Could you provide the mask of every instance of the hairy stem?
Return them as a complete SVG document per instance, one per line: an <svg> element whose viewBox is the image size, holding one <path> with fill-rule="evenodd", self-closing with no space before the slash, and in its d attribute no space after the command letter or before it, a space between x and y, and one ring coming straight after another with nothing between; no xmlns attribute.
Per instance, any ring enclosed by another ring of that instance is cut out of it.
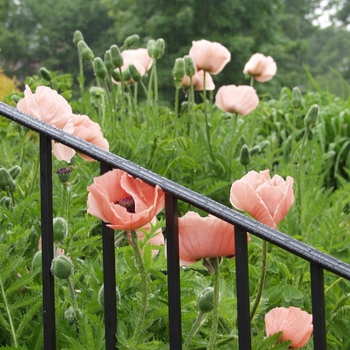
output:
<svg viewBox="0 0 350 350"><path fill-rule="evenodd" d="M186 340L184 346L184 350L187 350L190 344L190 342L192 338L196 333L200 326L203 316L204 313L200 310L194 323Z"/></svg>

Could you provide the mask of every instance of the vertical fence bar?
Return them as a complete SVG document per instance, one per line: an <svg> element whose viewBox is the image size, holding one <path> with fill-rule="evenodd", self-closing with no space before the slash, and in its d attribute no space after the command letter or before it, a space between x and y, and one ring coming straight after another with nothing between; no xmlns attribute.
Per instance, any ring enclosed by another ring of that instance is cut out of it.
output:
<svg viewBox="0 0 350 350"><path fill-rule="evenodd" d="M312 262L310 263L311 283L312 311L313 317L313 332L314 350L327 350L326 334L325 313L324 285L324 273L323 268L319 265Z"/></svg>
<svg viewBox="0 0 350 350"><path fill-rule="evenodd" d="M249 286L248 263L247 235L245 230L241 227L235 225L235 244L236 254L235 258L236 262L236 282L237 304L237 315L238 319L237 323L238 331L238 338L239 349L244 350L251 350L251 339L250 316L250 305Z"/></svg>
<svg viewBox="0 0 350 350"><path fill-rule="evenodd" d="M44 350L56 350L56 333L55 310L54 283L54 277L51 273L51 263L54 256L53 231L53 215L52 192L52 162L51 139L43 134L40 134L40 183L41 205L41 223L42 255L42 273L43 295L43 311L44 333Z"/></svg>
<svg viewBox="0 0 350 350"><path fill-rule="evenodd" d="M181 310L180 277L179 258L178 224L178 204L176 198L166 193L166 222L167 256L168 298L169 320L169 338L170 350L181 350L182 348Z"/></svg>
<svg viewBox="0 0 350 350"><path fill-rule="evenodd" d="M105 331L105 335L106 349L110 350L113 349L117 349L116 345L117 343L116 335L117 331L117 319L116 296L116 280L115 257L115 249L114 230L110 228L104 223L102 223L102 236L103 258L104 291L104 309ZM102 174L112 169L111 167L104 163L100 163L100 173Z"/></svg>

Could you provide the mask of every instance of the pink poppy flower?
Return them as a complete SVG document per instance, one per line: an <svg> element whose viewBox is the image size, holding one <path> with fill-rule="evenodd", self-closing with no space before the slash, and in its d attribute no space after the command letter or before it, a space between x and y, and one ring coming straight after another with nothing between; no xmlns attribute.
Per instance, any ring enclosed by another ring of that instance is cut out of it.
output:
<svg viewBox="0 0 350 350"><path fill-rule="evenodd" d="M225 257L234 257L235 253L234 230L234 226L214 216L210 215L206 217L202 217L197 213L190 211L178 219L179 245L179 251L180 265L182 266L191 265L204 258Z"/></svg>
<svg viewBox="0 0 350 350"><path fill-rule="evenodd" d="M74 129L72 133L76 136L86 141L99 147L100 148L109 151L109 144L107 140L103 136L100 125L97 123L92 121L88 116L84 115L72 115L72 121ZM79 153L82 158L88 161L96 161L90 157L83 154Z"/></svg>
<svg viewBox="0 0 350 350"><path fill-rule="evenodd" d="M165 194L159 186L154 187L137 178L134 178L123 170L115 169L93 179L94 183L87 187L88 193L88 213L99 218L108 224L109 227L118 230L135 230L147 224L164 208L165 202Z"/></svg>
<svg viewBox="0 0 350 350"><path fill-rule="evenodd" d="M249 86L242 86L229 85L225 86L221 86L217 92L215 99L216 106L222 110L229 113L237 113L243 116L245 116L251 112L257 107L259 103L259 99L257 94L253 87Z"/></svg>
<svg viewBox="0 0 350 350"><path fill-rule="evenodd" d="M243 73L253 75L254 79L260 82L265 82L271 80L277 71L277 67L276 63L271 56L267 56L267 57L260 53L257 53L252 56L246 64L244 68Z"/></svg>
<svg viewBox="0 0 350 350"><path fill-rule="evenodd" d="M204 40L194 41L192 42L192 46L189 52L189 55L194 61L198 70L204 70L211 74L217 74L222 71L225 66L231 59L231 55L227 48L219 43L215 42L211 42L203 39Z"/></svg>
<svg viewBox="0 0 350 350"><path fill-rule="evenodd" d="M133 64L140 74L142 76L144 76L148 70L152 67L153 62L152 58L148 55L148 50L145 48L138 48L140 49L135 49L125 50L121 52L123 59L124 63L122 67L121 68L122 71L126 70L129 66L129 65ZM134 81L131 77L131 79L127 81L125 81L126 84L130 84L134 83ZM119 84L121 83L115 81L112 79L114 83Z"/></svg>
<svg viewBox="0 0 350 350"><path fill-rule="evenodd" d="M255 171L251 171L249 172L239 180L235 181L232 185L230 193L230 201L233 206L238 209L247 212L257 220L270 227L276 228L278 223L284 218L294 201L293 185L294 179L288 175L285 181L280 175L274 175L273 178L270 178L269 170L264 170L259 173Z"/></svg>
<svg viewBox="0 0 350 350"><path fill-rule="evenodd" d="M154 234L146 243L146 244L159 245L164 245L165 240L162 231L160 227ZM153 225L157 224L156 223L156 217L154 217L150 223L148 223L140 228L136 230L137 235L140 240L144 240L146 236L144 230L148 233L150 233L152 229L151 223ZM129 243L130 245L131 243L131 235L130 230L127 235ZM158 254L159 250L152 250L152 256L154 256Z"/></svg>
<svg viewBox="0 0 350 350"><path fill-rule="evenodd" d="M204 87L204 72L205 71L201 70L195 73L192 77L192 81L194 88L194 90L198 91L202 91ZM213 90L215 89L215 85L211 76L208 72L205 72L206 84L206 90L208 91ZM182 80L182 86L189 88L190 86L190 77L186 75L185 75Z"/></svg>
<svg viewBox="0 0 350 350"><path fill-rule="evenodd" d="M33 94L28 85L27 84L24 93L24 98L19 101L17 105L17 109L23 112L47 123L55 126L60 129L63 129L72 115L72 109L66 100L54 90L45 86L38 86Z"/></svg>
<svg viewBox="0 0 350 350"><path fill-rule="evenodd" d="M278 307L269 311L265 316L266 335L269 336L281 331L283 332L280 339L281 341L292 340L291 347L294 348L301 348L307 344L310 338L311 334L313 330L312 319L312 315L307 313L307 312L295 307L283 308L285 307Z"/></svg>

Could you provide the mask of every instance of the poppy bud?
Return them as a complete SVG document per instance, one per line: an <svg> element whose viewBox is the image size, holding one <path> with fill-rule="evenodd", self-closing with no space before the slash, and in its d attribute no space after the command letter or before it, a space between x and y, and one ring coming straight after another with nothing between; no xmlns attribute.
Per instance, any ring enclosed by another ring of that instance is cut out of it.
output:
<svg viewBox="0 0 350 350"><path fill-rule="evenodd" d="M294 87L292 91L292 106L296 109L300 107L301 107L302 98L301 97L301 93L298 87Z"/></svg>
<svg viewBox="0 0 350 350"><path fill-rule="evenodd" d="M104 283L100 288L100 289L98 293L98 302L103 308L104 304ZM120 300L120 293L118 288L116 285L116 302L117 304Z"/></svg>
<svg viewBox="0 0 350 350"><path fill-rule="evenodd" d="M46 81L50 82L52 78L52 76L49 70L44 67L41 67L39 71L42 76Z"/></svg>
<svg viewBox="0 0 350 350"><path fill-rule="evenodd" d="M313 127L315 124L316 123L319 111L319 106L315 104L312 106L311 106L305 117L304 122L305 125L308 129Z"/></svg>
<svg viewBox="0 0 350 350"><path fill-rule="evenodd" d="M191 77L192 76L196 73L196 70L193 59L190 56L186 55L185 57L184 55L185 67L185 71L186 75Z"/></svg>
<svg viewBox="0 0 350 350"><path fill-rule="evenodd" d="M112 72L112 76L115 81L117 82L121 82L121 78L120 71L118 70L113 70Z"/></svg>
<svg viewBox="0 0 350 350"><path fill-rule="evenodd" d="M160 38L155 42L155 45L153 51L153 58L158 60L162 58L164 54L165 47L165 43L164 39Z"/></svg>
<svg viewBox="0 0 350 350"><path fill-rule="evenodd" d="M82 32L78 30L77 29L74 33L73 38L73 42L76 46L79 42L80 41L84 41L84 38Z"/></svg>
<svg viewBox="0 0 350 350"><path fill-rule="evenodd" d="M156 43L153 39L150 39L147 44L148 55L152 58L154 58L154 51Z"/></svg>
<svg viewBox="0 0 350 350"><path fill-rule="evenodd" d="M11 95L11 100L16 103L17 103L24 97L19 96L15 94Z"/></svg>
<svg viewBox="0 0 350 350"><path fill-rule="evenodd" d="M104 62L106 67L108 71L108 72L112 72L114 69L115 68L112 61L111 52L112 51L108 50L105 53L104 58Z"/></svg>
<svg viewBox="0 0 350 350"><path fill-rule="evenodd" d="M176 82L177 81L181 81L185 74L185 62L183 58L177 58L175 61L174 67L173 70L173 76Z"/></svg>
<svg viewBox="0 0 350 350"><path fill-rule="evenodd" d="M94 57L94 56L93 52L85 42L85 41L82 40L78 42L77 46L80 53L84 60L89 61L91 61Z"/></svg>
<svg viewBox="0 0 350 350"><path fill-rule="evenodd" d="M261 152L268 146L270 145L270 142L267 140L265 140L259 143L260 151Z"/></svg>
<svg viewBox="0 0 350 350"><path fill-rule="evenodd" d="M250 154L249 149L247 145L243 145L240 152L240 163L245 166L246 166L250 164Z"/></svg>
<svg viewBox="0 0 350 350"><path fill-rule="evenodd" d="M12 199L9 197L5 196L1 198L0 201L0 206L4 205L9 209L12 204Z"/></svg>
<svg viewBox="0 0 350 350"><path fill-rule="evenodd" d="M42 266L42 250L40 250L36 252L32 260L31 266L33 271L34 271L38 268L41 268Z"/></svg>
<svg viewBox="0 0 350 350"><path fill-rule="evenodd" d="M209 312L213 310L214 296L214 288L212 287L208 287L202 291L198 296L196 302L196 306L201 312L205 313Z"/></svg>
<svg viewBox="0 0 350 350"><path fill-rule="evenodd" d="M73 271L73 265L69 258L67 256L63 255L59 255L59 256L55 258L52 260L51 269L52 274L58 278L62 279L66 279L68 278L72 275Z"/></svg>
<svg viewBox="0 0 350 350"><path fill-rule="evenodd" d="M15 190L15 186L16 188L15 182L9 173L5 168L0 168L0 189L7 191L13 192Z"/></svg>
<svg viewBox="0 0 350 350"><path fill-rule="evenodd" d="M68 232L68 225L65 219L61 217L57 217L53 219L53 237L55 242L60 242L67 236Z"/></svg>
<svg viewBox="0 0 350 350"><path fill-rule="evenodd" d="M257 146L252 147L249 151L250 156L252 156L258 153L260 153L261 149L259 145L255 145Z"/></svg>
<svg viewBox="0 0 350 350"><path fill-rule="evenodd" d="M99 79L104 80L106 77L108 73L107 69L103 61L100 57L95 57L93 61L93 65L95 74Z"/></svg>
<svg viewBox="0 0 350 350"><path fill-rule="evenodd" d="M117 45L113 45L110 47L112 62L114 66L114 68L119 68L123 66L124 62L123 56L122 55Z"/></svg>
<svg viewBox="0 0 350 350"><path fill-rule="evenodd" d="M124 81L129 81L131 79L131 75L130 72L129 67L122 72Z"/></svg>
<svg viewBox="0 0 350 350"><path fill-rule="evenodd" d="M8 171L8 172L12 178L13 179L15 179L17 177L21 170L21 167L17 166L15 166L11 168Z"/></svg>
<svg viewBox="0 0 350 350"><path fill-rule="evenodd" d="M130 47L136 42L139 40L139 35L135 34L134 35L128 36L124 41L124 45L126 48Z"/></svg>
<svg viewBox="0 0 350 350"><path fill-rule="evenodd" d="M96 98L100 98L101 97L105 94L105 90L103 88L94 86L92 87L91 87L89 91L91 95L92 96Z"/></svg>
<svg viewBox="0 0 350 350"><path fill-rule="evenodd" d="M65 319L69 325L73 325L75 323L76 317L76 312L75 312L73 307L71 306L68 308L67 308L64 314L64 317Z"/></svg>
<svg viewBox="0 0 350 350"><path fill-rule="evenodd" d="M141 74L139 72L133 64L130 64L128 68L132 79L136 82L139 82L142 78Z"/></svg>

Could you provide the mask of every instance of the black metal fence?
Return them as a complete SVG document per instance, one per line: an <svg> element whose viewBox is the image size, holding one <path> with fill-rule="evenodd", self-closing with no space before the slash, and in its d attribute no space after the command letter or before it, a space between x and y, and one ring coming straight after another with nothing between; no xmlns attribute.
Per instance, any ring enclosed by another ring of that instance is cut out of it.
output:
<svg viewBox="0 0 350 350"><path fill-rule="evenodd" d="M182 349L181 311L178 242L178 200L183 201L223 220L235 225L236 266L238 343L241 350L251 350L250 307L247 242L246 231L310 262L314 349L321 350L326 349L326 331L324 285L324 269L350 281L350 265L334 258L285 234L268 227L210 199L113 154L103 150L83 140L77 138L3 103L0 103L0 115L24 126L40 134L40 171L41 193L41 225L46 234L42 236L42 261L44 340L44 349L49 350L56 350L56 336L54 298L54 280L50 270L53 253L52 163L51 140L55 140L95 159L101 163L101 174L113 168L121 169L153 186L159 185L166 194L166 218L169 327L169 349L174 350ZM117 349L116 279L114 241L114 231L102 223L104 283L104 301L106 349Z"/></svg>

